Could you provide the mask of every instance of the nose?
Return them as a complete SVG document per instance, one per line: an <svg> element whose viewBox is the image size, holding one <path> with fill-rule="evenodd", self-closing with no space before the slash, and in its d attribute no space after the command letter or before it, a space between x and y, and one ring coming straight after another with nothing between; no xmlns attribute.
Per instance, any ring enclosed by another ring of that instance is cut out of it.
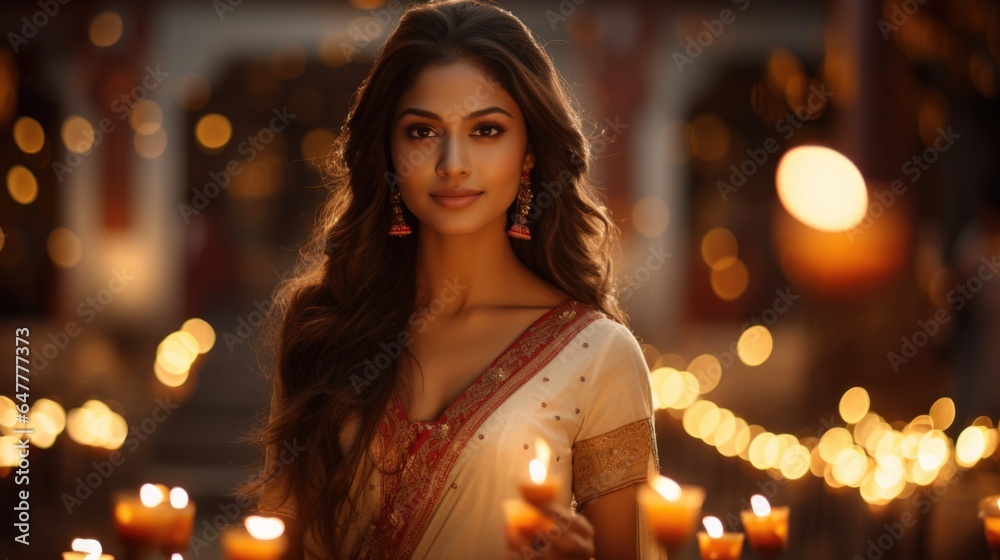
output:
<svg viewBox="0 0 1000 560"><path fill-rule="evenodd" d="M468 175L470 171L470 167L460 140L456 135L448 135L442 140L440 158L436 169L439 176L444 178Z"/></svg>

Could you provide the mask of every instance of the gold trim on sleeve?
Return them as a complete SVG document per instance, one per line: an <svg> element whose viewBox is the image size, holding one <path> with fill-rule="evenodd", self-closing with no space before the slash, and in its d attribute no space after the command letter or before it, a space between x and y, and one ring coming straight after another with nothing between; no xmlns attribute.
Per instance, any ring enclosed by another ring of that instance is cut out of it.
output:
<svg viewBox="0 0 1000 560"><path fill-rule="evenodd" d="M581 505L595 498L621 489L647 479L649 458L653 450L653 418L649 417L628 424L600 435L576 442L573 448L573 483L576 500Z"/></svg>

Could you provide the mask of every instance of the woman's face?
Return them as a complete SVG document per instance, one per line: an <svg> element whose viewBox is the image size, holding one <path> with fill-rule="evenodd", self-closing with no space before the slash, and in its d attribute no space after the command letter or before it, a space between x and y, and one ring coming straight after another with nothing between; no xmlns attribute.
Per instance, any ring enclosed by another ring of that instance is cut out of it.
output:
<svg viewBox="0 0 1000 560"><path fill-rule="evenodd" d="M402 93L396 108L391 136L391 154L402 201L424 226L441 234L454 235L474 233L494 223L501 230L505 227L508 209L516 197L522 172L534 165L533 155L527 154L527 134L522 112L511 96L477 66L466 61L426 67L417 76L413 85ZM454 197L444 189L462 189L474 196Z"/></svg>

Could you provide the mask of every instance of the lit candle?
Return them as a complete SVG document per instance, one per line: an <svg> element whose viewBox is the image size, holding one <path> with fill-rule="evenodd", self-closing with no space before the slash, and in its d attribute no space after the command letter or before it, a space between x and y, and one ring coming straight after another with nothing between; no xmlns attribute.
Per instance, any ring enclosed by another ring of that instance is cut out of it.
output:
<svg viewBox="0 0 1000 560"><path fill-rule="evenodd" d="M161 548L165 554L186 550L194 524L195 506L189 499L187 493L181 488L177 487L168 490L166 486L161 484L143 484L137 496L133 494L117 493L114 498L114 523L116 531L126 547L134 549Z"/></svg>
<svg viewBox="0 0 1000 560"><path fill-rule="evenodd" d="M63 560L114 560L114 556L102 553L102 547L98 541L93 539L80 539L78 538L73 540L71 544L72 552L62 552Z"/></svg>
<svg viewBox="0 0 1000 560"><path fill-rule="evenodd" d="M687 485L679 485L669 478L657 474L644 485L639 486L638 499L643 510L648 529L669 552L676 552L690 540L695 530L705 496L705 491L702 487Z"/></svg>
<svg viewBox="0 0 1000 560"><path fill-rule="evenodd" d="M986 539L989 547L996 557L1000 557L1000 495L995 495L987 497L980 501L980 516L983 520Z"/></svg>
<svg viewBox="0 0 1000 560"><path fill-rule="evenodd" d="M521 499L514 498L503 501L501 505L506 521L506 527L509 534L520 534L530 539L534 538L536 532L543 534L555 526L554 522L533 505Z"/></svg>
<svg viewBox="0 0 1000 560"><path fill-rule="evenodd" d="M244 525L239 527L232 527L224 531L222 537L222 546L224 555L227 560L278 560L283 557L288 547L288 540L284 533L284 524L280 519L272 517L248 516L244 521Z"/></svg>
<svg viewBox="0 0 1000 560"><path fill-rule="evenodd" d="M707 532L699 532L697 535L700 553L702 560L739 560L741 553L744 536L744 533L732 533L724 532L721 520L713 516L704 517L703 523Z"/></svg>
<svg viewBox="0 0 1000 560"><path fill-rule="evenodd" d="M142 548L155 546L161 539L173 515L168 505L164 503L168 493L166 486L159 484L147 484L142 484L138 495L122 493L116 493L114 499L114 524L119 537L126 546Z"/></svg>
<svg viewBox="0 0 1000 560"><path fill-rule="evenodd" d="M784 506L772 508L765 497L761 495L753 495L750 501L752 510L744 510L740 512L742 521L747 537L755 551L765 558L772 559L784 552L787 547L789 506Z"/></svg>
<svg viewBox="0 0 1000 560"><path fill-rule="evenodd" d="M550 466L551 450L544 440L536 438L536 458L529 463L529 480L519 486L524 499L533 504L542 504L558 500L560 489L560 483L552 477L548 476L548 471Z"/></svg>
<svg viewBox="0 0 1000 560"><path fill-rule="evenodd" d="M183 551L187 550L194 523L195 513L195 505L190 501L187 492L179 487L175 487L170 490L169 497L170 514L162 534L161 548L167 553Z"/></svg>

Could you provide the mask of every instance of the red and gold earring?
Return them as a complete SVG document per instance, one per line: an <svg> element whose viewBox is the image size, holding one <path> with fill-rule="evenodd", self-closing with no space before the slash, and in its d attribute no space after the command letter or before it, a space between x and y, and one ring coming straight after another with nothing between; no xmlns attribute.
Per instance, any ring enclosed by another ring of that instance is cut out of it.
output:
<svg viewBox="0 0 1000 560"><path fill-rule="evenodd" d="M413 232L404 219L402 206L400 200L400 195L396 183L390 184L390 197L392 208L393 222L389 231L389 235L394 236L404 236L409 235Z"/></svg>
<svg viewBox="0 0 1000 560"><path fill-rule="evenodd" d="M510 237L525 240L531 240L530 231L526 222L526 216L529 210L531 201L533 197L530 187L530 170L524 170L520 180L520 186L517 197L518 207L514 222L507 232Z"/></svg>

